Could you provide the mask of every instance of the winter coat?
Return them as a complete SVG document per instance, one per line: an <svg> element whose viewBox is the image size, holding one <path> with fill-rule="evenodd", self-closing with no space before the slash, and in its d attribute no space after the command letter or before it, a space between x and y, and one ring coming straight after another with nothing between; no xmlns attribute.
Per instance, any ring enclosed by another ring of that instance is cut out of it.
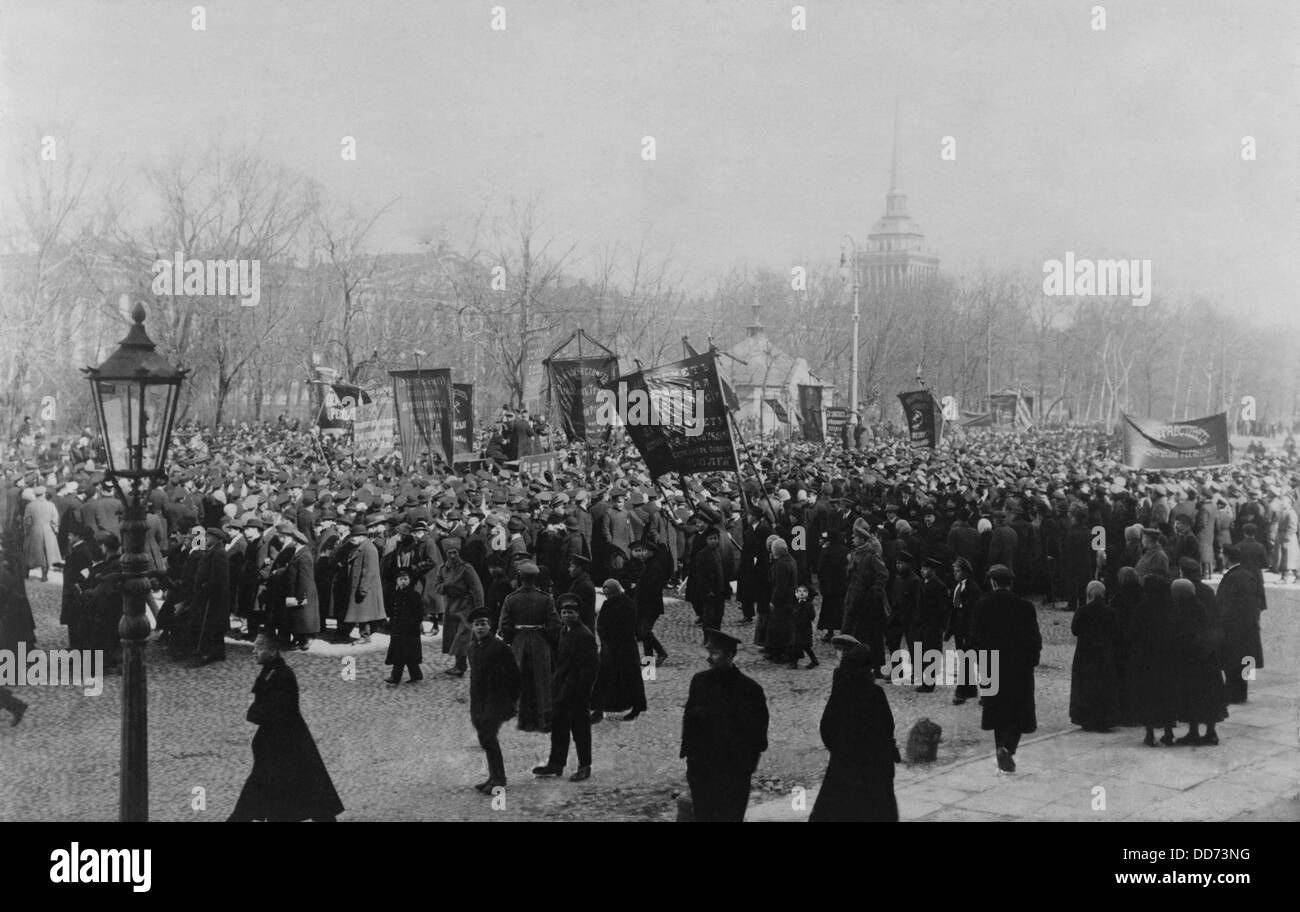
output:
<svg viewBox="0 0 1300 912"><path fill-rule="evenodd" d="M848 651L833 674L831 692L820 722L821 738L830 755L830 760L810 816L810 822L896 822L900 818L894 791L895 763L900 760L894 734L894 720L884 690L875 682L870 650L860 644Z"/></svg>
<svg viewBox="0 0 1300 912"><path fill-rule="evenodd" d="M1035 608L1032 603L1005 590L995 590L982 598L976 606L973 627L973 647L980 650L997 650L999 662L996 680L998 687L997 694L982 694L982 729L1010 731L1026 734L1036 731L1034 684L1034 670L1039 663L1042 641Z"/></svg>
<svg viewBox="0 0 1300 912"><path fill-rule="evenodd" d="M386 620L385 607L383 603L379 553L374 543L368 539L361 539L347 557L348 601L344 621L349 624L371 623Z"/></svg>
<svg viewBox="0 0 1300 912"><path fill-rule="evenodd" d="M643 711L647 708L644 684L641 674L641 656L638 648L636 607L631 598L624 593L606 600L598 614L596 631L600 641L599 672L592 698L592 708L608 712L630 710Z"/></svg>
<svg viewBox="0 0 1300 912"><path fill-rule="evenodd" d="M299 708L299 692L295 675L282 656L277 656L259 672L253 688L254 700L247 713L247 720L259 727L252 741L254 760L253 769L238 799L232 820L300 821L335 818L344 808Z"/></svg>

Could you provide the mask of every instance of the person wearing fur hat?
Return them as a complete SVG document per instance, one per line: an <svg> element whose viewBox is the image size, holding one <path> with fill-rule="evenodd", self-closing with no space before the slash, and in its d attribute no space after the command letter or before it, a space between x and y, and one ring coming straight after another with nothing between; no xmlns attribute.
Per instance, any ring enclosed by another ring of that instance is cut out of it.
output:
<svg viewBox="0 0 1300 912"><path fill-rule="evenodd" d="M449 537L442 542L444 561L433 576L432 591L443 601L442 652L454 657L454 665L444 673L458 677L463 676L468 668L468 651L471 635L467 618L470 613L485 606L485 597L482 583L473 566L461 559L462 540Z"/></svg>
<svg viewBox="0 0 1300 912"><path fill-rule="evenodd" d="M299 690L295 675L280 653L278 644L272 635L263 631L254 642L254 659L262 667L252 689L253 701L247 712L247 721L259 727L252 743L254 760L252 769L228 822L269 821L334 821L344 808L299 708Z"/></svg>

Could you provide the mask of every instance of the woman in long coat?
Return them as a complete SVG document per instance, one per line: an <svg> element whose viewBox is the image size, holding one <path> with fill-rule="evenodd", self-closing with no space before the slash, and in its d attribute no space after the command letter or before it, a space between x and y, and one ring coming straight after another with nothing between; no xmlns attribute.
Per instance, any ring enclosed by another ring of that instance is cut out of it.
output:
<svg viewBox="0 0 1300 912"><path fill-rule="evenodd" d="M637 607L616 579L608 579L603 586L605 601L597 616L596 631L600 642L599 669L591 699L592 721L599 721L604 712L618 712L629 710L623 721L631 721L647 708L644 682L641 673L641 659L637 641Z"/></svg>
<svg viewBox="0 0 1300 912"><path fill-rule="evenodd" d="M771 557L769 572L770 587L770 607L766 640L766 656L770 661L787 663L793 650L794 626L795 589L798 584L798 568L784 540L774 537L769 540L768 546Z"/></svg>
<svg viewBox="0 0 1300 912"><path fill-rule="evenodd" d="M1164 728L1161 743L1174 744L1172 728L1177 718L1176 697L1173 685L1173 659L1171 643L1173 634L1173 616L1170 592L1170 579L1152 572L1142 580L1143 597L1137 606L1130 623L1131 651L1127 677L1130 693L1130 705L1135 716L1146 729L1144 744L1155 747L1154 728Z"/></svg>
<svg viewBox="0 0 1300 912"><path fill-rule="evenodd" d="M1192 579L1174 580L1171 587L1174 615L1174 675L1178 704L1177 719L1189 723L1189 732L1176 741L1180 744L1219 744L1215 725L1227 717L1222 674L1217 655L1217 643L1219 626L1216 603L1200 597ZM1203 737L1198 730L1202 724L1207 728Z"/></svg>
<svg viewBox="0 0 1300 912"><path fill-rule="evenodd" d="M1107 603L1104 583L1094 580L1087 585L1085 604L1075 612L1070 630L1077 640L1073 661L1069 707L1071 722L1086 731L1104 732L1120 722L1120 681L1116 657L1119 636L1114 609Z"/></svg>
<svg viewBox="0 0 1300 912"><path fill-rule="evenodd" d="M820 723L821 739L830 753L830 760L816 801L809 818L810 822L860 821L897 822L899 815L894 789L895 764L900 759L894 736L894 720L884 691L875 681L871 650L860 644L846 651L833 674L831 692Z"/></svg>
<svg viewBox="0 0 1300 912"><path fill-rule="evenodd" d="M951 597L952 607L944 639L954 639L956 649L964 652L971 648L974 612L983 592L974 576L973 566L966 557L957 557L953 564L955 584ZM978 697L978 685L968 682L956 685L953 701L953 705L962 705L966 700Z"/></svg>
<svg viewBox="0 0 1300 912"><path fill-rule="evenodd" d="M757 619L754 630L754 644L761 646L765 644L769 616L770 592L768 538L775 533L761 504L755 503L751 508L751 514L743 535L743 545L737 591L737 598L743 608L752 604L756 607Z"/></svg>
<svg viewBox="0 0 1300 912"><path fill-rule="evenodd" d="M229 821L333 821L344 809L309 730L299 710L299 693L296 677L279 652L274 637L264 633L256 640L254 654L262 669L253 687L254 700L247 713L247 720L259 727L252 741L254 761L252 771L242 790Z"/></svg>
<svg viewBox="0 0 1300 912"><path fill-rule="evenodd" d="M26 569L41 569L43 581L48 579L50 565L63 562L58 543L59 514L55 505L46 499L44 487L35 487L33 500L27 504L24 514Z"/></svg>
<svg viewBox="0 0 1300 912"><path fill-rule="evenodd" d="M1130 683L1130 676L1135 673L1133 634L1134 619L1143 596L1143 591L1133 566L1124 566L1119 568L1116 578L1116 589L1111 599L1117 629L1116 666L1119 679L1120 724L1127 725L1137 724L1133 701L1133 689Z"/></svg>

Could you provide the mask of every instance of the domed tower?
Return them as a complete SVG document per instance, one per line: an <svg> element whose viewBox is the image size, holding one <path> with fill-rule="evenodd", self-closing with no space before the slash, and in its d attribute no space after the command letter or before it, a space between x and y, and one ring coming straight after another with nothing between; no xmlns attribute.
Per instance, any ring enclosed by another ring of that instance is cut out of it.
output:
<svg viewBox="0 0 1300 912"><path fill-rule="evenodd" d="M896 101L890 185L886 198L886 210L884 215L874 223L868 235L867 249L862 255L864 269L862 271L864 286L869 290L877 290L931 279L938 275L939 259L936 253L925 246L923 231L907 212L907 198L902 188L898 172L898 106Z"/></svg>

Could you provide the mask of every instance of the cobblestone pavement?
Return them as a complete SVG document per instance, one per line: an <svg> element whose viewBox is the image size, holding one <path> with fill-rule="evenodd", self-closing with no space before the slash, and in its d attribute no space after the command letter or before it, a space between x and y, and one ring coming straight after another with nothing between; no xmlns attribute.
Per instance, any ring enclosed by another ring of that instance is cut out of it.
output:
<svg viewBox="0 0 1300 912"><path fill-rule="evenodd" d="M611 718L594 727L594 776L584 783L533 779L529 769L547 759L549 737L503 728L502 741L510 783L501 808L469 788L485 776L484 759L468 720L468 681L440 674L447 664L436 639L425 638L425 681L392 689L384 686L386 637L377 634L366 648L314 643L311 652L287 654L301 684L302 710L346 808L343 820L673 820L676 796L684 791L684 762L678 759L681 712L691 675L705 666L699 630L688 607L672 600L656 631L672 656L646 685L650 710L630 724ZM250 769L252 727L243 720L256 670L249 644L229 640L227 661L197 669L175 665L152 643L148 659L151 818L157 820L225 820ZM20 727L0 726L0 820L116 820L121 678L108 677L100 697L88 697L75 687L23 687L16 692L32 706ZM900 747L914 722L928 716L944 729L937 762L923 769L900 768L898 786L905 819L981 819L993 813L1034 820L1036 809L989 790L1007 783L992 767L990 734L981 731L978 703L953 706L943 686L930 695L888 686ZM755 777L751 818L779 820L795 788L816 791L827 761L817 724L829 692L834 650L818 642L819 668L792 670L766 663L752 647L743 648L737 663L766 689L771 713L770 746ZM1210 760L1210 748L1163 753L1236 767L1271 742L1267 783L1282 789L1289 761L1294 771L1299 590L1272 590L1264 624L1267 663L1251 698L1276 700L1273 722L1247 741L1237 708L1221 729L1224 744ZM1036 794L1058 789L1051 772L1030 773L1041 740L1056 734L1080 750L1062 752L1061 760L1077 776L1092 770L1089 751L1105 749L1109 770L1147 756L1132 729L1105 736L1074 733L1067 719L1072 640L1068 612L1039 608L1045 646L1037 680L1039 732L1019 753L1023 773L1014 782L1022 797L1036 774ZM66 646L65 630L57 624L59 586L29 581L41 647ZM1218 814L1252 810L1242 791L1252 780L1239 776ZM946 772L968 778L973 790L945 794L931 781ZM732 603L724 628L749 642L753 636ZM906 789L930 780L925 798ZM1286 815L1287 804L1275 800L1274 812ZM206 808L195 810L199 788ZM344 673L354 662L354 680Z"/></svg>

